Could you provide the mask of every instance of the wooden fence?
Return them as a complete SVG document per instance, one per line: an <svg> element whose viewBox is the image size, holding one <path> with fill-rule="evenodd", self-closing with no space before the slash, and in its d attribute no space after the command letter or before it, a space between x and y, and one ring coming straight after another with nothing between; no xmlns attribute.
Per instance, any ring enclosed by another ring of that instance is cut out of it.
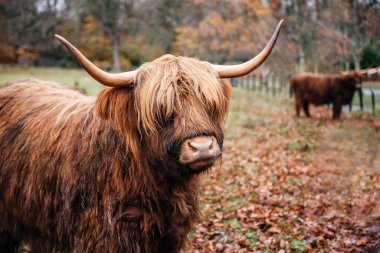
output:
<svg viewBox="0 0 380 253"><path fill-rule="evenodd" d="M349 110L360 110L368 112L372 112L373 115L375 115L376 111L380 111L380 84L379 84L377 89L376 86L368 86L364 85L362 89L356 92L352 103L349 107Z"/></svg>
<svg viewBox="0 0 380 253"><path fill-rule="evenodd" d="M265 94L273 97L280 96L293 96L290 92L289 81L281 82L279 78L272 75L252 74L238 78L234 78L230 80L234 87L239 87L246 90L262 94ZM371 83L370 85L364 83L362 90L355 93L353 101L351 105L345 107L345 111L359 110L368 112L372 112L375 116L376 111L380 111L380 83L378 84Z"/></svg>
<svg viewBox="0 0 380 253"><path fill-rule="evenodd" d="M272 75L264 75L252 74L243 77L231 79L231 82L234 87L239 87L243 89L273 96L284 96L289 95L289 86L288 82L281 82L279 78Z"/></svg>

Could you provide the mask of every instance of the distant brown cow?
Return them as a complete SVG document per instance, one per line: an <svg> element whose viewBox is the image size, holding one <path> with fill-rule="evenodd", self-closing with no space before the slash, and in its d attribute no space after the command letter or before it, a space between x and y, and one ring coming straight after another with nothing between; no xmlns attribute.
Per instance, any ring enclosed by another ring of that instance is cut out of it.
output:
<svg viewBox="0 0 380 253"><path fill-rule="evenodd" d="M294 75L291 79L291 86L295 100L295 106L297 117L299 117L301 108L302 107L307 117L310 117L309 108L308 109L309 103L317 105L332 103L333 105L333 119L339 118L341 111L342 105L349 104L351 103L355 92L360 86L361 78L359 74L355 72L351 72L344 75L318 75L310 73L301 73Z"/></svg>

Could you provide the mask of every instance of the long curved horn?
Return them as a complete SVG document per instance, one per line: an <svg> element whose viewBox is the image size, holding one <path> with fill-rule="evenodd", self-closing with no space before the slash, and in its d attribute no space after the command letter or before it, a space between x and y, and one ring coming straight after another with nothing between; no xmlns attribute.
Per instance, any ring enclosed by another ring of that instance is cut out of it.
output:
<svg viewBox="0 0 380 253"><path fill-rule="evenodd" d="M56 38L66 46L74 55L81 64L86 71L96 80L104 85L111 87L125 86L130 85L133 81L135 74L136 76L136 71L131 71L122 73L114 74L108 73L102 70L96 66L91 62L74 46L68 41L64 38L59 35L55 34L55 38Z"/></svg>
<svg viewBox="0 0 380 253"><path fill-rule="evenodd" d="M220 78L226 78L239 77L247 74L251 72L260 66L264 62L271 52L275 44L282 26L284 20L281 20L277 26L275 31L270 40L265 47L257 56L250 60L241 64L235 65L213 65L214 69L218 74Z"/></svg>

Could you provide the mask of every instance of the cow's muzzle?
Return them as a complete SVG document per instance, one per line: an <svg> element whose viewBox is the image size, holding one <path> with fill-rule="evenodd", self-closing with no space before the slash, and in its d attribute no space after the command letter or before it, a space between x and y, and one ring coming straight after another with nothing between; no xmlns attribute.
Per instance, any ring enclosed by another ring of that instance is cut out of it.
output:
<svg viewBox="0 0 380 253"><path fill-rule="evenodd" d="M206 169L212 166L215 162L221 155L221 149L219 144L214 136L200 136L192 138L185 140L182 144L181 149L179 157L179 163L183 165L187 165L189 167L194 170Z"/></svg>

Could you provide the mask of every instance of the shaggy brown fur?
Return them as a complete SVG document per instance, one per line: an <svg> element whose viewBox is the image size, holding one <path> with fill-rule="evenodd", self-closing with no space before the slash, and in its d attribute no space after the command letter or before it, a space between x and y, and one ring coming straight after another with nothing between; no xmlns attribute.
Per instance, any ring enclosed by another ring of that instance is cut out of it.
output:
<svg viewBox="0 0 380 253"><path fill-rule="evenodd" d="M34 252L179 252L184 245L187 234L199 216L198 201L198 175L185 166L178 164L178 155L181 143L188 138L201 135L214 135L221 147L223 140L222 123L226 113L231 91L229 83L219 80L208 63L188 58L167 55L140 67L133 87L108 88L103 90L97 98L88 97L55 83L31 79L27 79L10 82L0 89L0 252L14 251L22 242L29 244Z"/></svg>
<svg viewBox="0 0 380 253"><path fill-rule="evenodd" d="M318 105L333 103L333 118L339 118L341 111L342 105L351 103L356 89L357 84L361 83L361 77L357 73L353 72L346 75L317 75L310 73L301 73L294 75L291 79L291 87L294 94L296 114L299 118L301 107L302 107L307 117L310 117L309 108L308 110L309 102Z"/></svg>

